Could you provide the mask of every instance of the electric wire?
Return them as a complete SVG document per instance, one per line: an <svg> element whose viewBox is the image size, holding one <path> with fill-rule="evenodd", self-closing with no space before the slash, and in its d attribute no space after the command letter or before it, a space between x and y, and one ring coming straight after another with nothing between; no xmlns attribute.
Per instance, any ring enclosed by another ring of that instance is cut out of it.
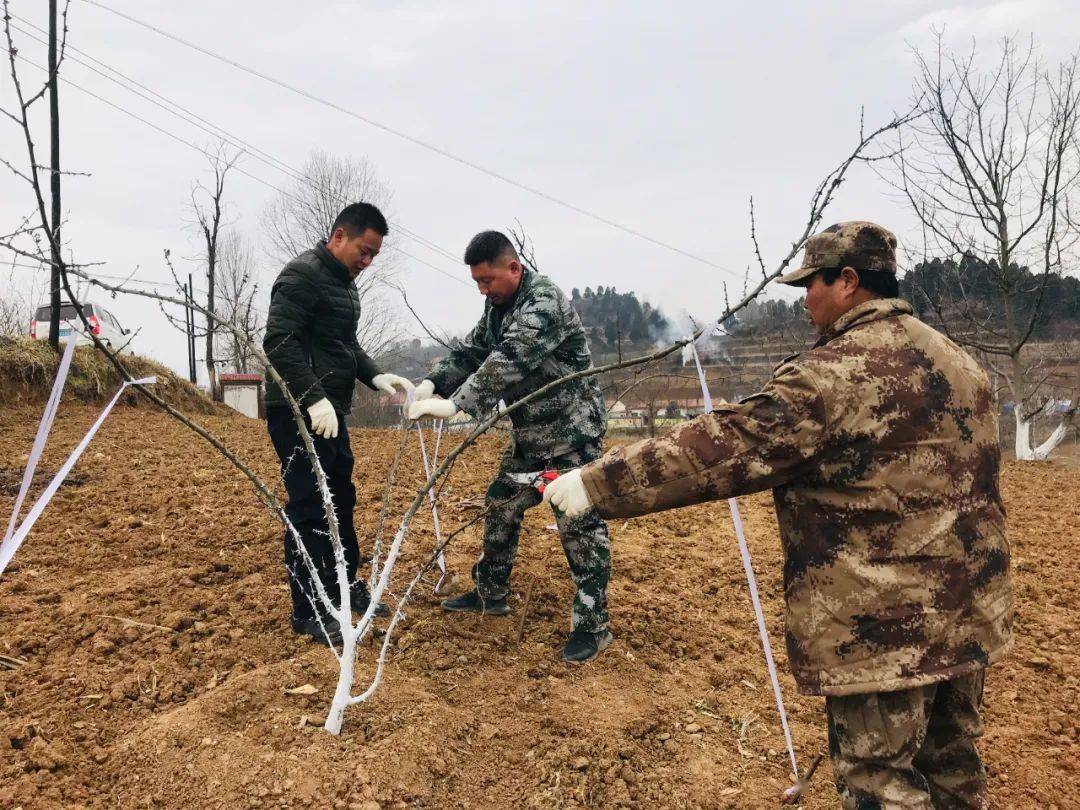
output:
<svg viewBox="0 0 1080 810"><path fill-rule="evenodd" d="M742 274L686 250L548 193L542 190L451 152L443 148L343 106L236 61L142 20L115 9L96 0L83 0L83 2L124 19L143 28L232 67L311 101L339 112L452 161L569 210L683 256L721 271L742 278Z"/></svg>
<svg viewBox="0 0 1080 810"><path fill-rule="evenodd" d="M246 140L172 100L110 65L69 44L65 48L65 58L87 69L174 116L219 139L249 154L256 159L274 169L289 175L291 179L307 183L318 191L331 193L343 205L351 201L320 187L315 179ZM406 237L452 261L458 262L461 258L448 250L406 227L398 221L392 220L391 225ZM44 46L47 41L13 23L13 29ZM77 53L121 78L116 78L67 52ZM42 34L46 33L37 25L11 14L14 19Z"/></svg>
<svg viewBox="0 0 1080 810"><path fill-rule="evenodd" d="M57 76L58 80L78 90L111 108L128 116L164 135L198 152L211 159L215 157L211 152L150 121L136 113L63 76ZM465 286L471 286L458 276L454 275L423 259L397 246L390 246L397 252ZM300 200L290 192L238 166L233 166L232 170L293 200ZM23 56L16 53L15 58L25 62L33 67L47 73L47 69L40 66Z"/></svg>

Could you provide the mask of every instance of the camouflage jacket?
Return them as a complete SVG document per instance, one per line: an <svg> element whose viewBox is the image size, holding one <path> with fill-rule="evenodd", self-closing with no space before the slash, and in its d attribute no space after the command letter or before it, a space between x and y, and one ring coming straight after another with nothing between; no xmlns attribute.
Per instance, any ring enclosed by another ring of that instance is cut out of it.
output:
<svg viewBox="0 0 1080 810"><path fill-rule="evenodd" d="M477 418L492 412L501 398L508 405L555 379L591 367L591 356L580 318L563 292L548 277L525 270L514 300L498 308L486 302L483 315L471 333L440 361L429 377L435 384L436 393L449 398L461 409ZM525 405L510 414L517 453L543 460L599 440L606 430L606 411L595 377L574 380Z"/></svg>
<svg viewBox="0 0 1080 810"><path fill-rule="evenodd" d="M783 544L787 642L790 663L802 692L831 695L895 690L952 678L982 667L1002 656L1011 639L1012 607L1010 552L998 484L999 458L996 409L987 377L966 352L910 314L912 309L900 299L877 299L851 309L813 349L782 362L762 391L736 404L726 404L666 435L616 450L582 469L584 485L602 517L625 517L772 488Z"/></svg>

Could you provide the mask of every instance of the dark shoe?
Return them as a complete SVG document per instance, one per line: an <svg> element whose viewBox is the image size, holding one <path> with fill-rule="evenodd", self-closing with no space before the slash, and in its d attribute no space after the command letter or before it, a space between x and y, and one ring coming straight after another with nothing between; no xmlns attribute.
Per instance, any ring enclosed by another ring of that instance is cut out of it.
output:
<svg viewBox="0 0 1080 810"><path fill-rule="evenodd" d="M367 609L370 603L370 596L366 584L361 581L352 583L350 597L350 605L352 613L357 617L362 615ZM374 613L375 617L385 617L391 614L386 604L380 603L376 608Z"/></svg>
<svg viewBox="0 0 1080 810"><path fill-rule="evenodd" d="M605 630L597 633L582 631L575 631L570 634L564 647L561 656L563 661L570 663L586 663L595 659L599 653L611 644L614 638L610 631Z"/></svg>
<svg viewBox="0 0 1080 810"><path fill-rule="evenodd" d="M510 609L505 599L484 599L475 589L461 595L444 600L442 606L444 610L458 612L475 612L489 615L504 616L510 613Z"/></svg>
<svg viewBox="0 0 1080 810"><path fill-rule="evenodd" d="M341 644L342 640L340 624L335 618L327 617L321 623L314 618L299 622L293 619L292 628L297 634L309 636L314 640L324 644L333 645Z"/></svg>

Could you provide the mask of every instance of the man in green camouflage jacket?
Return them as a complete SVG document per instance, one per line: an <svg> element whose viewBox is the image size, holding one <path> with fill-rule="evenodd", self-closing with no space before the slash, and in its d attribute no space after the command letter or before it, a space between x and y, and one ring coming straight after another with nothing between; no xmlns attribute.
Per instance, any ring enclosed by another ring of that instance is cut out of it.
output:
<svg viewBox="0 0 1080 810"><path fill-rule="evenodd" d="M772 488L784 550L787 647L800 691L826 696L831 759L843 805L849 808L981 807L985 799L985 774L977 750L984 669L1003 656L1010 642L1013 616L1009 548L999 487L998 427L993 394L986 375L967 353L916 318L908 304L896 298L895 236L873 223L847 221L809 239L802 267L779 280L807 288L806 308L822 336L811 350L784 361L761 392L691 421L667 435L619 449L549 485L546 497L568 513L626 517Z"/></svg>
<svg viewBox="0 0 1080 810"><path fill-rule="evenodd" d="M547 277L524 268L509 238L490 230L476 235L465 252L465 262L486 301L483 316L469 335L454 348L416 389L417 401L410 406L409 416L450 418L460 409L477 418L491 414L501 401L510 404L550 382L591 366L591 357L581 321L564 293ZM530 475L553 469L570 469L598 458L607 421L601 392L593 377L564 385L510 413L513 439L487 492L483 551L472 572L476 589L442 603L447 610L507 615L509 582L524 512L542 501L539 490L530 480ZM560 538L577 589L572 612L572 630L561 655L567 662L582 663L595 658L611 641L606 604L610 565L610 545L606 524L595 512L571 518L555 509Z"/></svg>

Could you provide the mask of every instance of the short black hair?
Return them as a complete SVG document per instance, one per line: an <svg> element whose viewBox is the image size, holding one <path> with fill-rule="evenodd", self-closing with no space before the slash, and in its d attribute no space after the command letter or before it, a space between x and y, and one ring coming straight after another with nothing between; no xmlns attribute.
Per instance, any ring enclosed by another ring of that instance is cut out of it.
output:
<svg viewBox="0 0 1080 810"><path fill-rule="evenodd" d="M517 259L518 255L514 245L508 237L499 231L483 231L474 236L467 246L464 255L464 263L471 267L481 264L494 262L508 254Z"/></svg>
<svg viewBox="0 0 1080 810"><path fill-rule="evenodd" d="M362 235L366 230L370 229L385 237L388 233L388 224L384 216L377 207L368 203L360 202L348 205L337 215L331 228L330 236L339 228L343 228L348 236L352 238Z"/></svg>
<svg viewBox="0 0 1080 810"><path fill-rule="evenodd" d="M894 298L899 296L899 284L895 274L880 270L858 269L853 268L858 275L859 286L876 295L887 298ZM827 286L831 286L839 277L842 272L843 267L834 267L832 268L825 268L818 271L823 281Z"/></svg>

